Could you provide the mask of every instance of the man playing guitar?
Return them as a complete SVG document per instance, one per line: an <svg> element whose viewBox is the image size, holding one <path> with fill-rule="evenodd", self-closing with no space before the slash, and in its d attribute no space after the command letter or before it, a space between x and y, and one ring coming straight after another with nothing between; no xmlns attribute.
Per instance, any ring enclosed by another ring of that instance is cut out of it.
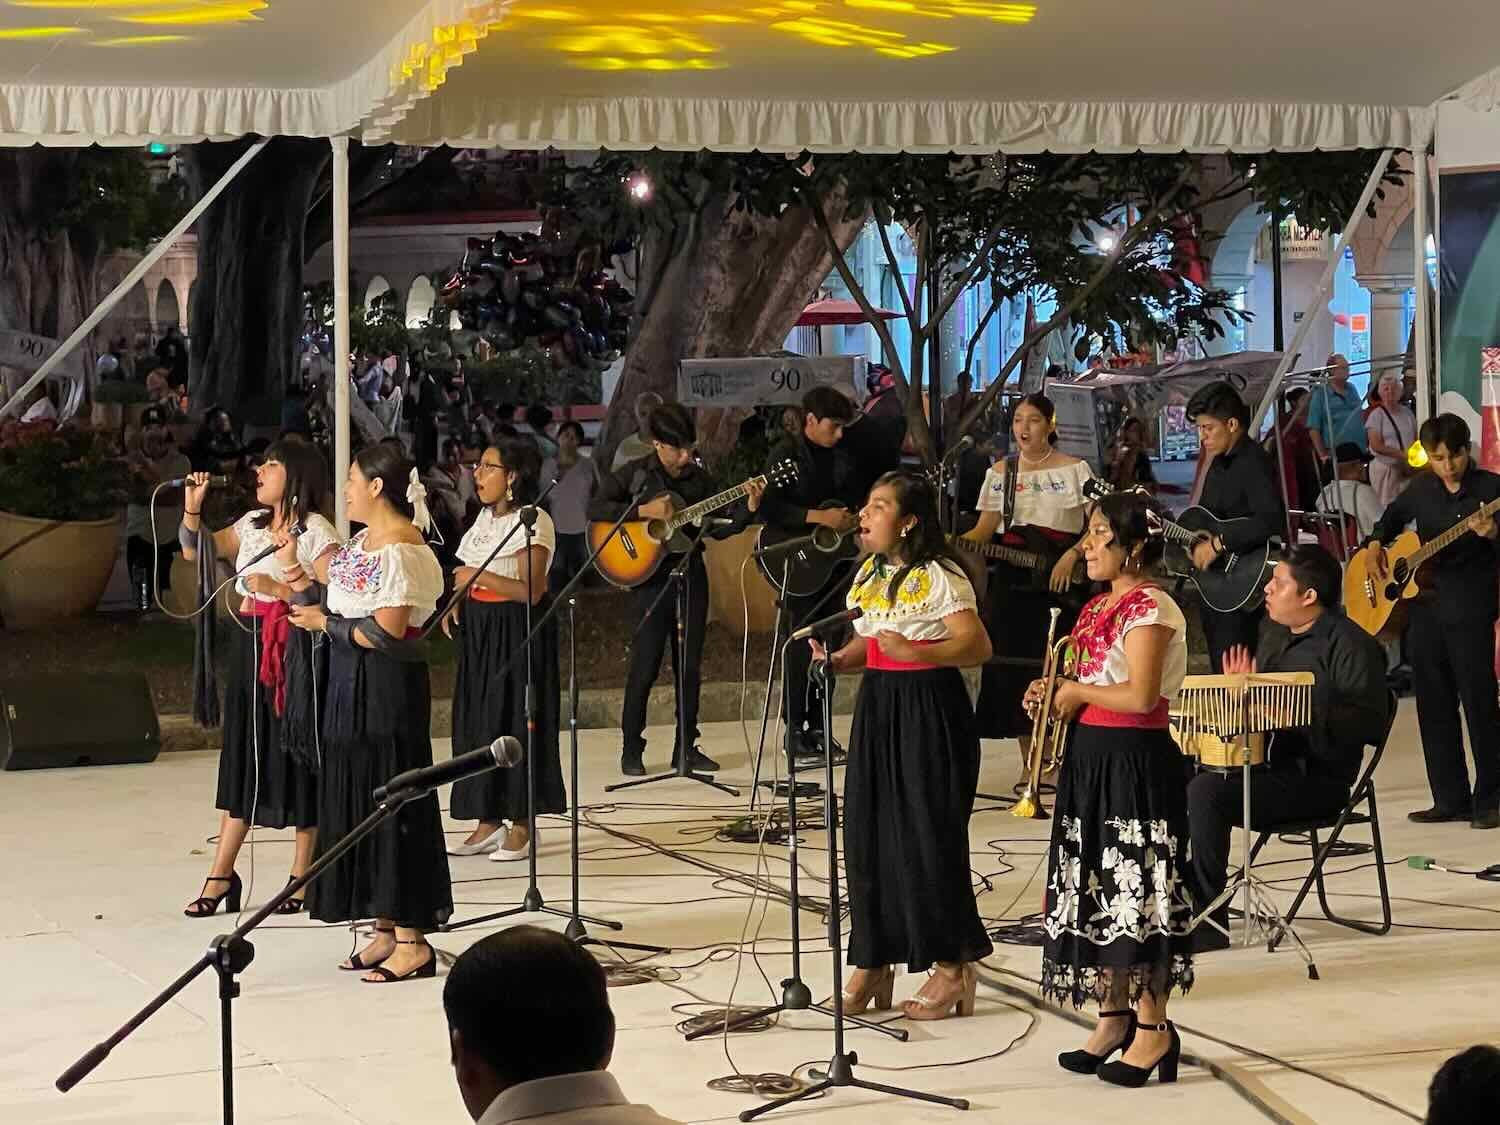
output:
<svg viewBox="0 0 1500 1125"><path fill-rule="evenodd" d="M802 399L803 429L791 453L799 469L795 482L766 489L761 517L768 524L799 535L821 525L841 534L851 531L858 522L853 513L863 504L862 476L852 456L840 445L845 429L860 417L852 401L832 387L820 386L808 391ZM791 744L800 765L821 761L823 750L822 711L818 685L809 682L810 650L807 645L792 645L786 652L784 679ZM828 581L815 592L783 598L783 636L823 614L834 612L843 604L842 591L853 574L852 561L834 567ZM843 749L833 742L836 754Z"/></svg>
<svg viewBox="0 0 1500 1125"><path fill-rule="evenodd" d="M1221 520L1235 520L1222 535L1205 535L1192 549L1192 563L1198 570L1206 571L1225 553L1245 554L1258 551L1285 530L1285 513L1278 490L1275 464L1260 444L1249 437L1250 409L1231 385L1223 381L1202 387L1189 400L1185 414L1198 430L1202 452L1213 457L1205 476L1199 504ZM1255 652L1265 608L1258 603L1224 613L1203 605L1203 624L1214 672L1222 672L1225 652L1237 646Z"/></svg>
<svg viewBox="0 0 1500 1125"><path fill-rule="evenodd" d="M670 519L675 511L666 493L676 493L689 506L714 494L714 485L695 454L696 432L691 413L678 403L666 403L651 410L648 423L652 452L598 478L587 510L590 520L613 522L629 511L632 519ZM644 731L649 693L659 674L663 653L678 624L676 598L663 592L674 567L664 564L634 592L634 617L640 621L631 644L631 659L622 711L622 774L643 776ZM687 730L678 732L679 744L674 747L673 764L685 749L691 771L714 772L719 766L696 746L702 658L708 602L708 582L700 543L695 543L687 575L687 620L684 627L685 667L680 665L676 645L672 647L674 680ZM745 502L727 511L728 520L709 528L707 535L720 539L744 529L761 502L762 485L751 483ZM631 510L635 496L653 497Z"/></svg>

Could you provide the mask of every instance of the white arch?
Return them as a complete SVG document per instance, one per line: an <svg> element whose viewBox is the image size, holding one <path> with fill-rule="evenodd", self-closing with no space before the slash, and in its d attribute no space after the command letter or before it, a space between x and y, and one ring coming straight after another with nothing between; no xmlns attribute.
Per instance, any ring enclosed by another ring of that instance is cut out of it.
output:
<svg viewBox="0 0 1500 1125"><path fill-rule="evenodd" d="M430 279L424 275L419 275L413 281L407 297L405 308L406 325L410 328L420 327L428 319L436 300L436 291Z"/></svg>
<svg viewBox="0 0 1500 1125"><path fill-rule="evenodd" d="M371 307L381 295L392 290L393 286L384 276L377 274L369 282L365 291L363 303L366 308Z"/></svg>
<svg viewBox="0 0 1500 1125"><path fill-rule="evenodd" d="M163 333L170 326L180 326L182 317L176 288L171 278L162 280L157 290L155 317L157 329Z"/></svg>
<svg viewBox="0 0 1500 1125"><path fill-rule="evenodd" d="M1257 204L1251 204L1240 211L1230 223L1215 247L1211 267L1211 284L1222 286L1221 275L1231 278L1246 278L1254 274L1256 244L1261 231L1269 221L1269 214Z"/></svg>

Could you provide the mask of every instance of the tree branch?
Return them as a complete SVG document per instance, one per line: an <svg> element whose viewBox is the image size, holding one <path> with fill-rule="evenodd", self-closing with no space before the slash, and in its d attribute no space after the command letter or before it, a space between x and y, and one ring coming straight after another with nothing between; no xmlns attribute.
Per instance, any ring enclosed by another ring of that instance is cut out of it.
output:
<svg viewBox="0 0 1500 1125"><path fill-rule="evenodd" d="M910 298L906 291L901 279L900 265L899 260L890 241L885 224L881 223L877 214L875 223L890 271L898 281L897 288L902 301L903 311L909 320L914 320L916 315Z"/></svg>

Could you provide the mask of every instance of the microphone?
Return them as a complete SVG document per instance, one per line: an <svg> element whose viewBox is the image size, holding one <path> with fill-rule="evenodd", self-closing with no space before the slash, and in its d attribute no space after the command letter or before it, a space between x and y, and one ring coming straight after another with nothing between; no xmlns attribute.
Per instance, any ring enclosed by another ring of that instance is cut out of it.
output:
<svg viewBox="0 0 1500 1125"><path fill-rule="evenodd" d="M965 434L944 455L941 463L946 464L967 449L972 448L975 444L975 440L971 435Z"/></svg>
<svg viewBox="0 0 1500 1125"><path fill-rule="evenodd" d="M402 772L373 791L374 800L379 803L394 795L416 796L434 789L441 784L466 778L496 768L514 767L523 758L523 747L515 736L505 735L495 740L487 747L456 756L447 761Z"/></svg>
<svg viewBox="0 0 1500 1125"><path fill-rule="evenodd" d="M843 541L844 535L826 526L818 526L809 534L790 539L777 544L754 548L753 557L762 558L789 551L797 551L809 546L824 553L835 551Z"/></svg>
<svg viewBox="0 0 1500 1125"><path fill-rule="evenodd" d="M224 487L231 483L231 479L224 475L211 475L208 482L211 486ZM183 487L192 483L190 478L178 478L164 482L164 487Z"/></svg>
<svg viewBox="0 0 1500 1125"><path fill-rule="evenodd" d="M828 616L803 627L793 632L790 639L795 641L807 639L817 635L823 634L836 627L856 620L863 616L863 609L855 607L832 615Z"/></svg>

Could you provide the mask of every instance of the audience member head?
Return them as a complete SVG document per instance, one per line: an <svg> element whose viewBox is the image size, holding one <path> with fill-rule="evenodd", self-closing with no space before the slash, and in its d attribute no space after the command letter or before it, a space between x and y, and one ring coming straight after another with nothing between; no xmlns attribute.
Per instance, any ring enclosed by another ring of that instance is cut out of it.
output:
<svg viewBox="0 0 1500 1125"><path fill-rule="evenodd" d="M561 454L570 460L575 457L585 442L585 434L581 424L572 420L567 420L559 425L556 435L556 439Z"/></svg>
<svg viewBox="0 0 1500 1125"><path fill-rule="evenodd" d="M162 367L155 367L147 374L145 380L145 386L148 394L153 400L167 397L172 393L168 370Z"/></svg>
<svg viewBox="0 0 1500 1125"><path fill-rule="evenodd" d="M1140 575L1158 562L1163 555L1164 539L1153 526L1154 504L1139 492L1118 492L1102 497L1089 511L1085 534L1081 543L1089 579L1099 582L1112 582L1123 575Z"/></svg>
<svg viewBox="0 0 1500 1125"><path fill-rule="evenodd" d="M1189 421L1196 425L1203 450L1211 454L1222 454L1232 449L1248 430L1251 413L1240 394L1227 382L1218 382L1203 387L1191 396L1186 408L1186 415Z"/></svg>
<svg viewBox="0 0 1500 1125"><path fill-rule="evenodd" d="M1056 445L1056 409L1052 400L1043 393L1033 392L1022 397L1013 407L1011 415L1011 428L1013 436L1020 449L1035 459L1045 456L1050 446Z"/></svg>
<svg viewBox="0 0 1500 1125"><path fill-rule="evenodd" d="M790 436L795 437L801 434L803 425L803 411L799 406L789 405L782 408L780 415L780 429Z"/></svg>
<svg viewBox="0 0 1500 1125"><path fill-rule="evenodd" d="M535 403L528 406L525 413L526 422L533 432L539 435L546 435L547 427L553 422L553 414L547 406L539 403Z"/></svg>
<svg viewBox="0 0 1500 1125"><path fill-rule="evenodd" d="M582 946L560 934L526 924L488 935L462 953L449 971L443 993L455 1077L467 1110L477 1121L493 1101L509 1087L540 1079L607 1069L613 1050L616 1029L603 968Z"/></svg>
<svg viewBox="0 0 1500 1125"><path fill-rule="evenodd" d="M640 438L647 441L651 440L650 421L650 416L655 409L663 404L662 396L652 391L646 391L638 395L635 401L634 410L637 423L637 433Z"/></svg>
<svg viewBox="0 0 1500 1125"><path fill-rule="evenodd" d="M1275 568L1265 588L1267 614L1271 619L1295 632L1301 632L1329 609L1336 609L1341 603L1342 572L1338 561L1321 546L1314 544L1302 544L1293 548Z"/></svg>
<svg viewBox="0 0 1500 1125"><path fill-rule="evenodd" d="M353 459L345 486L345 496L348 515L351 520L367 525L388 512L407 520L413 520L414 506L407 496L410 487L413 465L399 446L381 442L366 447Z"/></svg>
<svg viewBox="0 0 1500 1125"><path fill-rule="evenodd" d="M857 412L852 401L836 389L826 386L819 386L811 389L803 397L802 403L803 419L803 433L810 442L823 448L834 448L842 437L844 428L854 422Z"/></svg>
<svg viewBox="0 0 1500 1125"><path fill-rule="evenodd" d="M1331 353L1327 359L1328 375L1329 380L1337 389L1341 390L1348 380L1350 375L1350 368L1348 359L1342 353Z"/></svg>
<svg viewBox="0 0 1500 1125"><path fill-rule="evenodd" d="M149 458L156 460L166 455L171 447L171 438L166 411L158 406L150 406L142 411L140 422L140 439L141 451Z"/></svg>
<svg viewBox="0 0 1500 1125"><path fill-rule="evenodd" d="M648 424L648 430L653 447L662 466L673 477L681 475L695 458L696 428L691 413L682 405L674 402L661 404L652 410Z"/></svg>
<svg viewBox="0 0 1500 1125"><path fill-rule="evenodd" d="M1493 1118L1500 1103L1500 1050L1490 1044L1475 1045L1449 1058L1437 1071L1429 1087L1429 1106L1424 1125L1470 1125Z"/></svg>
<svg viewBox="0 0 1500 1125"><path fill-rule="evenodd" d="M322 506L328 490L327 468L321 453L308 442L295 438L280 440L269 446L256 472L256 502L273 510L283 527L291 525L305 525L308 517ZM256 523L263 529L273 521L269 513Z"/></svg>
<svg viewBox="0 0 1500 1125"><path fill-rule="evenodd" d="M1335 447L1334 456L1338 464L1338 475L1341 480L1359 481L1364 479L1368 459L1368 454L1355 442L1344 442Z"/></svg>
<svg viewBox="0 0 1500 1125"><path fill-rule="evenodd" d="M439 466L451 475L457 476L461 470L464 459L462 446L458 439L450 437L442 441Z"/></svg>
<svg viewBox="0 0 1500 1125"><path fill-rule="evenodd" d="M1400 405L1404 394L1404 380L1401 372L1394 370L1388 370L1381 374L1376 385L1377 402L1388 410L1393 410Z"/></svg>
<svg viewBox="0 0 1500 1125"><path fill-rule="evenodd" d="M1471 436L1467 423L1459 415L1444 412L1427 419L1420 428L1418 438L1427 455L1429 466L1445 484L1455 488L1468 471L1471 452Z"/></svg>

